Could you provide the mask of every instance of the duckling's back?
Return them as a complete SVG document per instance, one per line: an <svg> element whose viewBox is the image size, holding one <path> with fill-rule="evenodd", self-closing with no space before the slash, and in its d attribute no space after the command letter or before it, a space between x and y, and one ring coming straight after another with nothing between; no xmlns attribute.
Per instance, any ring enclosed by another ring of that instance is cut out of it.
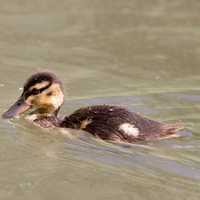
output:
<svg viewBox="0 0 200 200"><path fill-rule="evenodd" d="M70 128L81 129L86 131L102 139L116 141L121 141L132 142L141 141L165 137L170 135L174 135L178 130L183 127L178 124L167 124L147 119L147 118L143 117L136 113L128 111L128 110L122 107L117 106L103 105L96 105L98 106L93 106L79 109L72 114L68 117L67 117L61 122L61 126Z"/></svg>

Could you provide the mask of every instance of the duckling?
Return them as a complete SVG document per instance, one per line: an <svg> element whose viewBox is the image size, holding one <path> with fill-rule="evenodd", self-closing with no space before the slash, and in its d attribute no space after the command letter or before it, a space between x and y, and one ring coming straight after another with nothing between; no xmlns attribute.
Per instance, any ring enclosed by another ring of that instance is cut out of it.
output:
<svg viewBox="0 0 200 200"><path fill-rule="evenodd" d="M58 113L64 101L63 87L61 82L55 74L48 72L38 72L40 73L33 74L25 83L22 94L19 98L2 116L4 118L12 118L26 112L33 123L35 123L44 128L55 127L77 129L81 129L95 136L104 140L133 143L139 141L144 141L163 138L170 136L175 136L177 131L181 130L183 127L180 123L168 124L148 119L136 113L130 111L120 106L106 105L97 105L81 108L70 115L63 118L58 117Z"/></svg>

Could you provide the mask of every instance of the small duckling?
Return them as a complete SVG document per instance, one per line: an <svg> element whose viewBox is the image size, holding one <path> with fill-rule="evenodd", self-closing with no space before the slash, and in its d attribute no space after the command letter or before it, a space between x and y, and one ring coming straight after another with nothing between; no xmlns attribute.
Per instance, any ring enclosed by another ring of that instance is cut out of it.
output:
<svg viewBox="0 0 200 200"><path fill-rule="evenodd" d="M148 119L136 113L129 111L123 107L110 105L96 105L83 108L76 111L69 116L67 116L63 119L59 118L58 115L60 108L64 101L64 96L62 84L55 74L48 72L41 72L32 75L26 82L21 96L19 98L2 116L4 118L12 118L21 114L29 111L28 116L31 121L44 128L55 127L77 129L81 129L90 133L95 136L104 140L108 140L120 142L126 142L133 143L139 141L144 141L163 138L171 136L175 136L177 131L183 129L182 125L178 123L172 124L168 124Z"/></svg>

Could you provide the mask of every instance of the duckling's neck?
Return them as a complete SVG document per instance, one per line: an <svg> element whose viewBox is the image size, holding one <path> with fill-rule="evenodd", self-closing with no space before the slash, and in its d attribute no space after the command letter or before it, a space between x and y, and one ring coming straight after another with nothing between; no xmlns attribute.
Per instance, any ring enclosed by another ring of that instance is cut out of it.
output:
<svg viewBox="0 0 200 200"><path fill-rule="evenodd" d="M32 123L34 123L39 126L44 128L48 128L59 127L61 122L61 120L57 117L58 113L59 109L58 109L55 111L51 113L47 112L45 111L47 110L42 109L38 109L34 111L27 116L26 119Z"/></svg>
<svg viewBox="0 0 200 200"><path fill-rule="evenodd" d="M34 120L34 124L35 123L41 127L45 128L49 128L58 127L60 126L61 120L56 116L40 116L40 117Z"/></svg>

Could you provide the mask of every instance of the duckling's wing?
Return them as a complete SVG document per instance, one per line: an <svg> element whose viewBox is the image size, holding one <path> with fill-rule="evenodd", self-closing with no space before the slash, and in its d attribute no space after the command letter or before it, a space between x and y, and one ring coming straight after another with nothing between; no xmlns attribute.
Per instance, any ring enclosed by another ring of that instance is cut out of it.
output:
<svg viewBox="0 0 200 200"><path fill-rule="evenodd" d="M125 109L117 106L103 105L96 105L98 106L94 106L83 108L82 108L76 111L71 115L69 117L65 117L65 118L62 123L62 126L67 127L73 128L82 129L94 135L103 139L112 140L123 139L121 131L119 129L119 125L128 121L130 122L131 120L131 113L129 112Z"/></svg>

